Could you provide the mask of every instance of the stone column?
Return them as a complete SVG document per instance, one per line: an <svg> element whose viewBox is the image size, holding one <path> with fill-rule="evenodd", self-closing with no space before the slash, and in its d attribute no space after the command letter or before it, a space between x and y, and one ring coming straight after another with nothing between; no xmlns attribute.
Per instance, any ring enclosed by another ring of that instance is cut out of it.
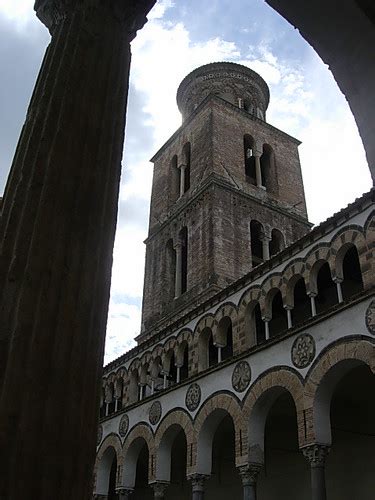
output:
<svg viewBox="0 0 375 500"><path fill-rule="evenodd" d="M311 468L311 490L312 494L311 499L314 500L326 500L325 468L325 461L330 449L327 445L314 444L302 448L302 452L309 463Z"/></svg>
<svg viewBox="0 0 375 500"><path fill-rule="evenodd" d="M192 486L192 500L204 500L204 483L209 477L208 475L200 474L194 474L188 478L191 482Z"/></svg>
<svg viewBox="0 0 375 500"><path fill-rule="evenodd" d="M174 246L174 248L176 252L176 260L175 281L175 298L181 297L180 296L182 292L182 244L183 243L179 242Z"/></svg>
<svg viewBox="0 0 375 500"><path fill-rule="evenodd" d="M332 280L336 283L337 291L338 303L342 303L343 301L342 287L341 284L343 281L343 279L339 278L335 278Z"/></svg>
<svg viewBox="0 0 375 500"><path fill-rule="evenodd" d="M25 491L30 499L50 500L52 492L55 500L82 500L90 497L98 420L98 409L111 274L113 244L116 225L118 192L120 179L130 61L130 42L146 20L145 16L155 0L104 1L36 0L35 7L39 18L49 28L52 38L43 61L17 148L3 199L0 229L0 458L1 465L0 498L25 499Z"/></svg>
<svg viewBox="0 0 375 500"><path fill-rule="evenodd" d="M238 471L240 475L242 481L243 487L243 500L256 500L256 484L259 472L262 468L262 464L253 463L245 465L238 467Z"/></svg>
<svg viewBox="0 0 375 500"><path fill-rule="evenodd" d="M118 488L116 489L116 493L118 496L119 500L130 500L132 494L134 490L130 488Z"/></svg>
<svg viewBox="0 0 375 500"><path fill-rule="evenodd" d="M181 369L181 365L176 365L176 382L177 384L180 383L180 377Z"/></svg>
<svg viewBox="0 0 375 500"><path fill-rule="evenodd" d="M150 484L154 491L154 499L157 500L164 500L165 492L169 485L169 482L165 481L156 481Z"/></svg>
<svg viewBox="0 0 375 500"><path fill-rule="evenodd" d="M291 314L292 308L292 307L287 305L283 307L286 310L287 314L287 321L288 329L292 328L293 327L292 316L292 312Z"/></svg>
<svg viewBox="0 0 375 500"><path fill-rule="evenodd" d="M185 190L185 174L186 166L185 164L181 164L179 168L180 168L180 197L184 194Z"/></svg>
<svg viewBox="0 0 375 500"><path fill-rule="evenodd" d="M265 188L262 183L262 177L260 161L260 154L256 152L254 152L255 163L256 181L257 187L259 187L263 189L265 189Z"/></svg>
<svg viewBox="0 0 375 500"><path fill-rule="evenodd" d="M269 244L271 240L271 237L265 234L264 234L260 237L261 243L262 241L262 247L263 259L264 261L270 259L270 255Z"/></svg>
<svg viewBox="0 0 375 500"><path fill-rule="evenodd" d="M269 321L272 319L268 317L263 317L262 319L264 323L265 327L265 340L269 340L270 336L269 329Z"/></svg>
<svg viewBox="0 0 375 500"><path fill-rule="evenodd" d="M317 315L316 308L315 297L318 295L314 292L311 292L307 294L310 298L311 308L311 313L312 317L316 316Z"/></svg>

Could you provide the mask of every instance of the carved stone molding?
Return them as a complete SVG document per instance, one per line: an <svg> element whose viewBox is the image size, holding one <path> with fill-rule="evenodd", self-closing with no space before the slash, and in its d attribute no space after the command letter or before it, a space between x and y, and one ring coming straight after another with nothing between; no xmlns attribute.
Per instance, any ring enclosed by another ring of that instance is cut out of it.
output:
<svg viewBox="0 0 375 500"><path fill-rule="evenodd" d="M151 406L149 413L149 420L152 425L156 425L160 420L162 412L162 409L160 401L155 401Z"/></svg>
<svg viewBox="0 0 375 500"><path fill-rule="evenodd" d="M126 500L130 499L131 495L132 494L134 490L130 488L124 488L120 487L122 488L116 488L116 493L119 497L119 500Z"/></svg>
<svg viewBox="0 0 375 500"><path fill-rule="evenodd" d="M237 469L241 478L243 486L254 485L256 484L257 478L263 466L263 464L254 463L250 463L242 466L239 466Z"/></svg>
<svg viewBox="0 0 375 500"><path fill-rule="evenodd" d="M200 403L201 399L201 390L200 386L196 383L190 385L187 391L185 400L185 404L188 410L191 411L195 411L198 407Z"/></svg>
<svg viewBox="0 0 375 500"><path fill-rule="evenodd" d="M236 365L233 371L232 378L232 385L234 389L238 392L242 392L246 390L250 383L251 379L251 369L249 363L246 361L239 361Z"/></svg>
<svg viewBox="0 0 375 500"><path fill-rule="evenodd" d="M98 426L97 437L97 446L101 443L103 435L103 429L102 425L100 425Z"/></svg>
<svg viewBox="0 0 375 500"><path fill-rule="evenodd" d="M119 433L121 437L125 437L128 431L129 425L129 418L127 414L124 414L121 418L119 424Z"/></svg>
<svg viewBox="0 0 375 500"><path fill-rule="evenodd" d="M309 462L311 467L324 467L326 458L331 448L327 445L317 444L313 444L302 448L302 452L304 456Z"/></svg>
<svg viewBox="0 0 375 500"><path fill-rule="evenodd" d="M195 492L203 492L204 490L204 483L209 477L209 475L199 474L194 474L190 476L189 475L188 480L190 480L192 484L192 491Z"/></svg>
<svg viewBox="0 0 375 500"><path fill-rule="evenodd" d="M52 35L61 22L69 15L80 9L84 14L84 21L87 28L93 27L96 34L97 34L104 18L110 16L116 21L121 23L127 30L130 35L130 39L134 38L137 31L143 27L147 20L146 15L155 3L155 0L133 0L125 2L121 0L84 0L80 2L76 0L36 0L34 8L38 17L41 21L49 30Z"/></svg>
<svg viewBox="0 0 375 500"><path fill-rule="evenodd" d="M366 327L370 334L375 335L375 300L372 300L372 301L369 305L366 311L365 319Z"/></svg>
<svg viewBox="0 0 375 500"><path fill-rule="evenodd" d="M154 491L154 498L157 499L163 499L164 497L165 492L169 485L169 482L165 481L157 481L155 482L150 484Z"/></svg>
<svg viewBox="0 0 375 500"><path fill-rule="evenodd" d="M313 360L315 356L316 351L315 342L312 336L307 333L303 333L296 338L293 344L291 351L291 359L295 367L300 368L300 369L305 368L310 365Z"/></svg>

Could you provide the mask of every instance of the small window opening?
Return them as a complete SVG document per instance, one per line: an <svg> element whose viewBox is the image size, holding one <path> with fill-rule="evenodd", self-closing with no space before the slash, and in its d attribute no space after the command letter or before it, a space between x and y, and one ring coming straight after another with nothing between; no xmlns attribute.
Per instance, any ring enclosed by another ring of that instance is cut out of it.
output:
<svg viewBox="0 0 375 500"><path fill-rule="evenodd" d="M221 355L222 362L223 361L233 356L233 339L232 322L229 317L225 317L220 320L218 326L218 336L221 340L221 344L223 345Z"/></svg>
<svg viewBox="0 0 375 500"><path fill-rule="evenodd" d="M293 321L294 327L302 323L311 316L311 304L310 299L307 295L306 290L305 280L301 277L295 283L293 292L294 298L294 306L292 312Z"/></svg>
<svg viewBox="0 0 375 500"><path fill-rule="evenodd" d="M270 337L273 337L281 333L286 330L287 330L288 326L287 319L287 315L286 311L283 306L282 296L280 291L277 291L274 296L272 302L272 317L269 323L269 329Z"/></svg>
<svg viewBox="0 0 375 500"><path fill-rule="evenodd" d="M244 135L244 153L245 173L246 181L251 184L257 186L256 175L256 169L254 151L254 139L249 135Z"/></svg>
<svg viewBox="0 0 375 500"><path fill-rule="evenodd" d="M271 240L269 244L270 254L271 258L274 254L275 255L281 251L284 247L284 239L282 234L279 230L275 229L273 229L271 235Z"/></svg>
<svg viewBox="0 0 375 500"><path fill-rule="evenodd" d="M262 184L266 189L270 190L271 186L272 167L274 159L272 147L267 144L263 144L263 152L260 158L260 162L262 177Z"/></svg>
<svg viewBox="0 0 375 500"><path fill-rule="evenodd" d="M190 185L191 163L191 147L190 142L189 142L184 145L183 150L183 162L185 166L184 177L184 185L183 189L184 193L188 191L190 189Z"/></svg>
<svg viewBox="0 0 375 500"><path fill-rule="evenodd" d="M337 303L337 289L336 284L333 282L329 265L326 261L320 268L318 272L317 280L317 284L318 294L315 300L317 313L323 312L331 307Z"/></svg>
<svg viewBox="0 0 375 500"><path fill-rule="evenodd" d="M187 285L188 263L188 234L187 229L185 226L180 232L180 240L182 244L181 253L181 293L185 293L187 290Z"/></svg>
<svg viewBox="0 0 375 500"><path fill-rule="evenodd" d="M261 344L266 341L265 334L265 325L263 320L262 319L261 311L259 303L257 303L253 310L253 315L255 327L255 334L256 342L257 344Z"/></svg>
<svg viewBox="0 0 375 500"><path fill-rule="evenodd" d="M361 292L363 289L363 282L359 259L357 248L353 244L347 251L344 257L343 262L343 275L342 290L344 301L353 295Z"/></svg>
<svg viewBox="0 0 375 500"><path fill-rule="evenodd" d="M264 262L263 253L263 244L261 238L262 238L263 230L262 224L255 220L252 220L250 224L251 253L252 259L252 266L254 267Z"/></svg>
<svg viewBox="0 0 375 500"><path fill-rule="evenodd" d="M182 381L188 378L188 348L187 343L184 348L183 355L183 364L180 369L180 380Z"/></svg>

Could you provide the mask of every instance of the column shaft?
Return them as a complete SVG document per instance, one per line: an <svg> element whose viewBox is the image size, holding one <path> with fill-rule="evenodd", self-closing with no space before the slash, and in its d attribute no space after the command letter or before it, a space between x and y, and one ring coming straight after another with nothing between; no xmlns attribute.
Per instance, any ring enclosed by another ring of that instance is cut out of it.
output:
<svg viewBox="0 0 375 500"><path fill-rule="evenodd" d="M311 500L326 500L325 468L325 461L330 449L328 445L313 444L302 448L302 452L309 463L311 468Z"/></svg>
<svg viewBox="0 0 375 500"><path fill-rule="evenodd" d="M260 161L260 158L257 154L255 157L255 164L256 178L256 182L258 187L262 187L262 177Z"/></svg>
<svg viewBox="0 0 375 500"><path fill-rule="evenodd" d="M176 262L175 283L175 298L181 297L180 296L182 292L182 246L179 242L175 247L176 253Z"/></svg>
<svg viewBox="0 0 375 500"><path fill-rule="evenodd" d="M0 226L0 398L0 459L3 479L0 483L0 498L24 499L26 490L29 499L81 499L90 497L95 448L104 344L123 144L130 59L130 40L154 1L129 2L121 6L122 18L119 12L113 13L111 2L56 2L47 0L35 2L38 14L52 31L52 39L45 56L21 135L4 196Z"/></svg>

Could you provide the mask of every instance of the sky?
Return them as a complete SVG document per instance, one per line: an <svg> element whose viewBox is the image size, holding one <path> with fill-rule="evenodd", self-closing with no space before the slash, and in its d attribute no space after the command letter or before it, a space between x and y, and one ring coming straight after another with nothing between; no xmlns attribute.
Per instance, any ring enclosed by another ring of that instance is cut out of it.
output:
<svg viewBox="0 0 375 500"><path fill-rule="evenodd" d="M160 0L149 15L149 20L132 43L132 60L123 166L119 204L118 226L115 243L111 295L108 317L105 364L135 345L134 338L140 330L144 261L144 241L146 237L152 179L152 165L148 160L181 124L181 117L176 106L175 95L180 81L194 68L207 63L224 60L244 64L259 73L270 86L271 99L267 114L268 122L302 141L299 148L309 216L311 222L318 224L371 188L371 180L359 134L347 103L327 67L293 27L261 0L211 0L203 4L200 0ZM0 197L3 192L19 135L44 52L49 42L48 30L34 17L33 0L0 0Z"/></svg>

